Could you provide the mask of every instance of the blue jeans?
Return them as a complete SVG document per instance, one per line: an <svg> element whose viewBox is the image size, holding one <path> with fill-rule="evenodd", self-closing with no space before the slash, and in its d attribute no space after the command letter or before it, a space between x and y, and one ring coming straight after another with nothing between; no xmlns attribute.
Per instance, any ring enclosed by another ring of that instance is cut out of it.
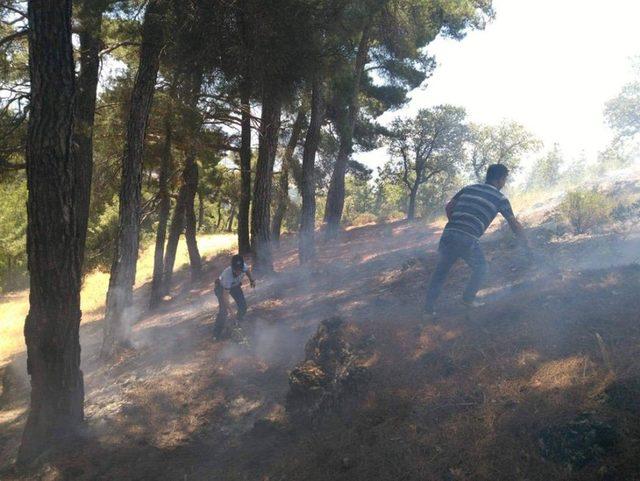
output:
<svg viewBox="0 0 640 481"><path fill-rule="evenodd" d="M463 294L463 300L468 303L473 301L487 273L487 267L486 260L478 239L464 233L455 231L445 231L440 239L438 261L427 290L426 299L426 309L431 310L440 294L450 270L458 259L462 259L472 268L472 274Z"/></svg>
<svg viewBox="0 0 640 481"><path fill-rule="evenodd" d="M217 337L221 335L224 329L228 315L228 301L222 297L226 294L222 286L217 283L214 289L214 292L218 300L219 308L214 327L214 335ZM234 299L237 306L238 312L238 320L242 319L246 313L247 309L247 304L241 286L235 286L226 292Z"/></svg>

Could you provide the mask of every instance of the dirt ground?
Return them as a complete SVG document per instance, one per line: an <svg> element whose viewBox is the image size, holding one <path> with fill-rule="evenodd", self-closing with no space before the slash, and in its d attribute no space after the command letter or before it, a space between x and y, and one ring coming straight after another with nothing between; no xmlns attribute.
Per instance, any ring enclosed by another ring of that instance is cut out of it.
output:
<svg viewBox="0 0 640 481"><path fill-rule="evenodd" d="M420 311L426 282L434 266L438 226L400 223L351 229L335 242L321 244L319 261L312 268L298 268L294 239L285 239L276 252L278 274L246 292L251 309L243 326L246 342L212 340L213 280L227 260L213 259L201 284L189 285L183 272L173 299L153 314L135 312L134 349L109 366L99 362L96 353L101 334L100 322L82 327L87 429L81 442L47 454L37 472L17 472L12 467L25 417L27 389L16 387L0 409L0 480L287 480L640 480L640 302L639 231L556 238L540 230L535 235L536 259L529 263L501 230L482 241L492 270L480 298L488 303L469 314L458 305L468 270L463 264L453 269L435 319L423 324ZM336 315L343 319L352 345L367 345L370 381L353 401L309 423L290 420L285 410L289 371L304 357L304 346L322 320ZM20 372L25 359L18 357L13 363ZM147 288L136 293L143 306Z"/></svg>

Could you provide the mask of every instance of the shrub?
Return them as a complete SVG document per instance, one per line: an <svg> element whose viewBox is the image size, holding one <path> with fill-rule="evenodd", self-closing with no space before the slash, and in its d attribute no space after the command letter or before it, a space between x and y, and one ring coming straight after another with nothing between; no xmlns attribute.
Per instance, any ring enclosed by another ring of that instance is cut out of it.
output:
<svg viewBox="0 0 640 481"><path fill-rule="evenodd" d="M606 195L596 190L576 190L567 193L565 197L558 207L558 212L562 218L572 226L575 234L580 234L585 233L595 227L603 225L609 220L614 208L614 204L612 199Z"/></svg>
<svg viewBox="0 0 640 481"><path fill-rule="evenodd" d="M350 225L355 226L361 226L378 222L378 217L372 213L367 212L363 213L357 215L356 217L351 220Z"/></svg>

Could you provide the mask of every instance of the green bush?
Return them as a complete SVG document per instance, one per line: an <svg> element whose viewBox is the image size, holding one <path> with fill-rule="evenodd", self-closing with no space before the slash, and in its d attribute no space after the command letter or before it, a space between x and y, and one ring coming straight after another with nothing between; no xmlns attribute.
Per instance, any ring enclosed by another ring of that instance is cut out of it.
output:
<svg viewBox="0 0 640 481"><path fill-rule="evenodd" d="M27 190L24 175L20 173L9 176L0 183L0 199L2 199L2 209L0 209L0 292L8 291L26 287L28 278L27 271L26 240L26 231L27 223L26 206Z"/></svg>
<svg viewBox="0 0 640 481"><path fill-rule="evenodd" d="M606 195L596 190L576 190L568 192L558 208L558 212L561 218L571 225L575 234L580 234L585 233L594 228L605 224L610 218L613 212L615 206L613 200Z"/></svg>
<svg viewBox="0 0 640 481"><path fill-rule="evenodd" d="M379 217L372 213L366 212L357 215L350 221L350 225L355 226L361 226L376 223Z"/></svg>
<svg viewBox="0 0 640 481"><path fill-rule="evenodd" d="M114 198L94 219L90 219L87 233L86 248L84 263L86 272L96 269L107 270L111 263L115 246L115 241L118 235L119 221L119 214L118 199Z"/></svg>

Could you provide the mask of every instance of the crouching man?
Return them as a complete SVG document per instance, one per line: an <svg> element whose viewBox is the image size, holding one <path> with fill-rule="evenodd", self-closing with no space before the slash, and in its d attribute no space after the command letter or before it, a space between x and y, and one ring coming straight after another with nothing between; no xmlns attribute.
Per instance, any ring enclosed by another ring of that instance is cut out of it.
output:
<svg viewBox="0 0 640 481"><path fill-rule="evenodd" d="M485 183L470 185L458 192L446 206L448 220L440 240L438 262L427 289L425 308L425 317L432 317L435 313L435 303L441 292L449 271L458 259L462 259L472 268L472 273L463 295L463 302L468 308L483 305L475 300L486 274L487 264L479 240L499 212L502 215L528 252L529 246L523 228L513 213L509 200L500 190L505 186L509 171L503 164L493 164L488 169Z"/></svg>
<svg viewBox="0 0 640 481"><path fill-rule="evenodd" d="M218 300L219 305L219 309L214 328L214 336L218 338L222 337L224 333L226 321L229 314L230 307L230 301L229 296L233 298L237 307L237 319L241 320L247 312L247 305L242 288L242 282L246 274L249 279L251 287L255 287L255 281L249 269L241 255L234 255L231 259L231 265L224 270L215 282L214 292Z"/></svg>

